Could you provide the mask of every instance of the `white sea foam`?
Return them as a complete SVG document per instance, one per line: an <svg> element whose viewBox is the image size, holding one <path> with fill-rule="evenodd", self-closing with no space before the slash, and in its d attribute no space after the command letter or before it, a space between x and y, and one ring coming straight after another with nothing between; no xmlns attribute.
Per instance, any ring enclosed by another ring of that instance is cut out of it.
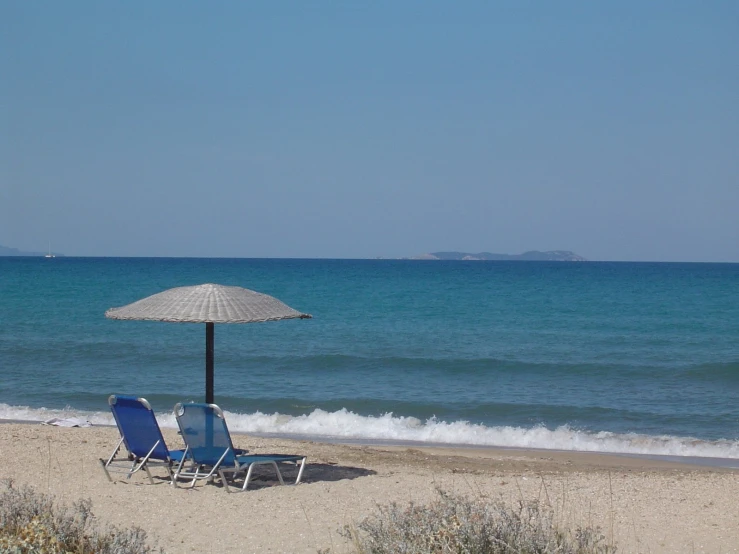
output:
<svg viewBox="0 0 739 554"><path fill-rule="evenodd" d="M64 409L31 408L24 406L11 406L6 404L0 403L0 420L13 420L35 422L33 421L42 422L54 418L64 419L73 418L81 418L86 420L95 425L116 425L111 412L93 412L76 410L68 407Z"/></svg>
<svg viewBox="0 0 739 554"><path fill-rule="evenodd" d="M277 413L267 414L259 412L248 414L225 412L231 432L278 434L330 440L400 441L454 445L491 446L635 454L739 459L739 440L706 441L688 437L642 435L581 431L565 425L552 429L542 426L529 428L505 426L490 427L465 421L447 422L433 418L424 421L411 417L401 417L388 413L378 417L358 415L345 409L333 412L316 409L309 414L292 416ZM37 409L0 404L0 419L41 421L55 417L63 418L83 417L95 425L114 425L114 420L109 412L87 412L70 409L61 410ZM173 414L159 414L157 418L162 427L176 428Z"/></svg>

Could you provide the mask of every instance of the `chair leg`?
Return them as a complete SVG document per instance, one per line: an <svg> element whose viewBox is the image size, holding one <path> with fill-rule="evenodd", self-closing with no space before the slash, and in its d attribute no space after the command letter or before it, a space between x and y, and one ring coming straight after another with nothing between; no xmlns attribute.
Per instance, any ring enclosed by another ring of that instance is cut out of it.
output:
<svg viewBox="0 0 739 554"><path fill-rule="evenodd" d="M177 481L185 463L186 462L188 450L186 450L177 466L177 468L172 476L171 471L170 470L171 479L171 483L173 487L177 488Z"/></svg>
<svg viewBox="0 0 739 554"><path fill-rule="evenodd" d="M110 475L108 471L106 462L102 459L98 459L104 472L109 482L113 482L113 480Z"/></svg>
<svg viewBox="0 0 739 554"><path fill-rule="evenodd" d="M243 486L242 487L242 491L245 491L247 488L251 478L253 472L254 464L250 464L248 468L247 474L246 474Z"/></svg>
<svg viewBox="0 0 739 554"><path fill-rule="evenodd" d="M137 460L134 458L132 465L127 475L126 474L126 479L130 479L133 474L136 470Z"/></svg>
<svg viewBox="0 0 739 554"><path fill-rule="evenodd" d="M219 468L218 471L222 484L227 493L231 493L230 488L225 475L224 471Z"/></svg>
<svg viewBox="0 0 739 554"><path fill-rule="evenodd" d="M190 487L188 488L194 488L197 478L197 476L195 476L190 484ZM201 470L203 466L202 465L198 465L196 471L196 473L200 473Z"/></svg>
<svg viewBox="0 0 739 554"><path fill-rule="evenodd" d="M154 485L154 482L150 471L148 467L148 464L144 464L144 469L146 472L151 485Z"/></svg>
<svg viewBox="0 0 739 554"><path fill-rule="evenodd" d="M113 452L107 460L99 459L99 460L109 482L114 482L107 468L114 460L116 456L120 450L123 443L123 438L121 438L117 444Z"/></svg>
<svg viewBox="0 0 739 554"><path fill-rule="evenodd" d="M277 476L281 485L285 484L282 476L278 466L276 462L272 461L271 464L274 468L277 474Z"/></svg>
<svg viewBox="0 0 739 554"><path fill-rule="evenodd" d="M173 483L174 479L172 468L173 464L171 460L167 463L166 467L170 481L170 483Z"/></svg>
<svg viewBox="0 0 739 554"><path fill-rule="evenodd" d="M305 466L306 458L303 458L300 463L300 467L297 478L295 484L296 485L300 483L303 473Z"/></svg>
<svg viewBox="0 0 739 554"><path fill-rule="evenodd" d="M121 446L123 443L123 438L121 438L112 454L107 461L106 463L105 461L105 466L109 465L114 459L120 450Z"/></svg>

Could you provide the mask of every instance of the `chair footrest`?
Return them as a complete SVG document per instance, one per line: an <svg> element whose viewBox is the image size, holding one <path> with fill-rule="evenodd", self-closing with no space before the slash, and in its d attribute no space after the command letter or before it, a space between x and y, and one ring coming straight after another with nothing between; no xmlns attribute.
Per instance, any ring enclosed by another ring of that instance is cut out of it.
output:
<svg viewBox="0 0 739 554"><path fill-rule="evenodd" d="M240 465L253 464L266 464L286 462L290 462L297 463L301 461L306 457L302 456L279 455L256 455L237 456L236 459Z"/></svg>

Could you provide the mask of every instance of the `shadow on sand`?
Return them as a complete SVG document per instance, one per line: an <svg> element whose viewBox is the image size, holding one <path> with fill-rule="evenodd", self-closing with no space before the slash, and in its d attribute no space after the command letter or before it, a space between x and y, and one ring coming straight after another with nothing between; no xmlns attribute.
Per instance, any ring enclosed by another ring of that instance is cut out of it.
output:
<svg viewBox="0 0 739 554"><path fill-rule="evenodd" d="M363 468L327 463L312 463L306 462L301 484L305 484L321 482L334 482L344 480L349 480L377 474L376 471ZM249 483L248 490L279 486L279 482L275 473L270 467L256 466ZM291 468L281 467L282 476L286 484L293 484L297 475L297 470ZM245 472L241 472L235 482L229 478L229 484L233 489L240 488ZM153 475L153 478L159 483L170 483L169 477ZM222 488L220 480L217 476L207 484ZM179 481L178 488L189 489L190 484L188 481ZM148 479L140 482L132 483L138 485L148 485ZM196 489L201 485L196 485Z"/></svg>
<svg viewBox="0 0 739 554"><path fill-rule="evenodd" d="M307 463L300 484L306 484L322 482L332 482L355 479L361 477L375 475L376 471L363 468L326 463ZM250 490L280 485L272 468L263 466L255 468L248 489ZM286 484L293 483L297 474L296 470L281 468L283 478ZM231 484L235 486L241 486L243 473L236 482ZM215 486L221 486L220 481L214 481Z"/></svg>

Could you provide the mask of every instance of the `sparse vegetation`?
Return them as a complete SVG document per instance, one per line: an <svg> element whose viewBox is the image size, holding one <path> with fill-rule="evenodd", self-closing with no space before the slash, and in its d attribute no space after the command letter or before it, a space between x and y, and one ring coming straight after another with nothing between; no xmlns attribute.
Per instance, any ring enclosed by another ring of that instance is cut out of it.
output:
<svg viewBox="0 0 739 554"><path fill-rule="evenodd" d="M352 540L358 554L555 554L614 554L617 548L607 543L599 528L579 527L572 531L561 528L556 522L554 511L538 502L521 502L515 507L481 498L475 500L438 490L438 498L428 505L410 504L404 507L393 504L379 508L379 513L360 522L357 526L344 528L343 535Z"/></svg>
<svg viewBox="0 0 739 554"><path fill-rule="evenodd" d="M98 525L91 510L91 500L81 500L69 507L56 503L53 497L39 493L29 486L16 487L11 480L0 482L0 552L12 554L145 554L161 551L147 545L147 533L138 527L126 528Z"/></svg>

